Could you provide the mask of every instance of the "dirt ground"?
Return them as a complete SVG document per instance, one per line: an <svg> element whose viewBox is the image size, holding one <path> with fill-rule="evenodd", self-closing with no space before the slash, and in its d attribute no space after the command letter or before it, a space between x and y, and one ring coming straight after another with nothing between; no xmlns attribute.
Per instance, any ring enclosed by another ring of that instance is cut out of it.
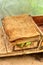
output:
<svg viewBox="0 0 43 65"><path fill-rule="evenodd" d="M41 54L37 54L25 55L20 56L12 57L0 58L0 65L43 65L43 53L39 53Z"/></svg>

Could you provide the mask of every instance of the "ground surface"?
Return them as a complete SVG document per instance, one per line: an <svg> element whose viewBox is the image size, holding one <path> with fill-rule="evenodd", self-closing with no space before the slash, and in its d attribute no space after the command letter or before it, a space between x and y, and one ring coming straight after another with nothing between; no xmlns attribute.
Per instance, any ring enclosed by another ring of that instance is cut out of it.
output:
<svg viewBox="0 0 43 65"><path fill-rule="evenodd" d="M28 55L18 56L14 57L10 57L4 58L0 58L0 65L43 65L43 53L39 54Z"/></svg>

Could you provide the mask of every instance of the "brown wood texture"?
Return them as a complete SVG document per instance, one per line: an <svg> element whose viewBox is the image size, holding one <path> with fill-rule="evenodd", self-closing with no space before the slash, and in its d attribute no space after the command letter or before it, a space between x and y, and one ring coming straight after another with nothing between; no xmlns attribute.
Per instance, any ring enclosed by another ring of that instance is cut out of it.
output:
<svg viewBox="0 0 43 65"><path fill-rule="evenodd" d="M32 16L32 17L35 22L39 27L39 28L43 33L43 16Z"/></svg>
<svg viewBox="0 0 43 65"><path fill-rule="evenodd" d="M32 16L33 20L35 21L37 25L43 25L43 16Z"/></svg>
<svg viewBox="0 0 43 65"><path fill-rule="evenodd" d="M43 26L39 26L40 29L43 33Z"/></svg>

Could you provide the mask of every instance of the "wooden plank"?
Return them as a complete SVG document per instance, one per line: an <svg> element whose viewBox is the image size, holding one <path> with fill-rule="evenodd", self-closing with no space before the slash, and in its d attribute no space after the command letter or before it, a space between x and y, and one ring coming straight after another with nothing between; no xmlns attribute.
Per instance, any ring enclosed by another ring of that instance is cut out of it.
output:
<svg viewBox="0 0 43 65"><path fill-rule="evenodd" d="M32 51L26 50L24 52L20 51L19 53L19 51L15 52L17 51L10 53L5 54L7 53L4 54L0 54L0 57L6 57L11 56L15 56L27 54L39 53L43 52L43 50L34 50L36 51L32 50L34 51L30 50ZM25 52L26 52L26 53L25 54Z"/></svg>
<svg viewBox="0 0 43 65"><path fill-rule="evenodd" d="M4 54L7 53L4 40L4 36L1 28L0 30L0 54Z"/></svg>

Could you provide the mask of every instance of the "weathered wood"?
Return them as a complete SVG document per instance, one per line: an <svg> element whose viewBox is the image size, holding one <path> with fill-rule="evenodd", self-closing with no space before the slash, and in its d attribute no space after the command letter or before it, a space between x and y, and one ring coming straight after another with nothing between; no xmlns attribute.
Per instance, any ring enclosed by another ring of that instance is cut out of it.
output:
<svg viewBox="0 0 43 65"><path fill-rule="evenodd" d="M43 52L43 49L40 50L40 49L27 49L27 50L21 50L21 51L12 51L14 49L12 48L12 44L6 38L5 36L6 36L4 32L4 39L6 39L6 41L4 40L6 43L2 42L2 44L0 43L0 47L2 48L2 50L0 49L0 57L7 57L7 56L16 56L16 55L23 55L24 54L40 53L40 52ZM36 26L37 29L40 33L43 33L42 31L43 31L43 25L42 24L43 24L42 20L41 20L43 17L42 18L38 16L37 17L33 17L34 20L35 20L35 21L39 25L39 28L37 27L37 25L34 23L35 26ZM0 37L2 33L0 33ZM43 43L42 43L42 46L43 46ZM42 26L40 26L41 24ZM40 30L42 30L40 31ZM37 17L38 17L38 18ZM40 23L39 23L40 22ZM40 29L39 29L40 28ZM2 40L3 40L3 39ZM1 42L1 41L0 42Z"/></svg>

